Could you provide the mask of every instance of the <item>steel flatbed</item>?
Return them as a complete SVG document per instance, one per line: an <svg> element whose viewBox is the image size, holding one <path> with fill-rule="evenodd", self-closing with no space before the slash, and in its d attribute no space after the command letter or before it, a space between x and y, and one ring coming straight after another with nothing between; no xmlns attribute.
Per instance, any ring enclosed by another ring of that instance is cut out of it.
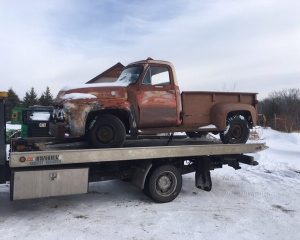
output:
<svg viewBox="0 0 300 240"><path fill-rule="evenodd" d="M154 159L186 157L205 156L232 155L250 153L254 153L265 149L266 147L265 143L242 144L221 144L213 142L191 141L186 141L183 139L180 141L174 141L172 146L144 146L153 144L154 140L143 141L134 143L131 142L131 147L107 149L63 149L58 144L58 149L55 149L55 146L48 146L47 150L26 152L12 152L10 158L9 164L11 168L29 167L36 166L45 166L49 165L95 163L119 161L145 160ZM156 141L156 144L164 143L164 141ZM69 148L73 145L69 144Z"/></svg>
<svg viewBox="0 0 300 240"><path fill-rule="evenodd" d="M88 192L88 183L94 181L101 181L115 179L122 179L132 183L157 202L165 202L172 201L179 193L181 189L182 175L191 172L195 172L195 186L206 191L211 191L212 185L210 171L226 164L236 169L240 168L239 162L254 165L258 164L252 157L245 154L258 152L267 148L264 143L241 144L230 144L226 145L207 139L190 140L185 137L175 137L172 141L162 138L131 140L127 141L127 145L123 148L103 149L89 149L83 142L62 143L64 144L35 143L37 150L24 152L11 151L9 163L11 189L11 199L13 200L84 193Z"/></svg>

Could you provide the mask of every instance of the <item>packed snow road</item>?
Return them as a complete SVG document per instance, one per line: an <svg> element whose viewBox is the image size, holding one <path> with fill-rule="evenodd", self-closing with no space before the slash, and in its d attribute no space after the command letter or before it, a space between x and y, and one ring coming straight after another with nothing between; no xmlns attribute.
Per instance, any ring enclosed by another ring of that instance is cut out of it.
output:
<svg viewBox="0 0 300 240"><path fill-rule="evenodd" d="M183 187L179 197L172 202L164 204L157 204L152 202L137 189L129 184L121 181L110 181L90 184L89 194L83 195L11 202L9 202L9 185L0 185L0 239L136 239L252 239L300 239L300 133L286 134L267 129L258 129L270 148L255 155L260 164L254 167L241 164L243 169L236 171L228 167L212 171L213 188L211 192L204 192L194 187L194 175L190 174L183 177Z"/></svg>

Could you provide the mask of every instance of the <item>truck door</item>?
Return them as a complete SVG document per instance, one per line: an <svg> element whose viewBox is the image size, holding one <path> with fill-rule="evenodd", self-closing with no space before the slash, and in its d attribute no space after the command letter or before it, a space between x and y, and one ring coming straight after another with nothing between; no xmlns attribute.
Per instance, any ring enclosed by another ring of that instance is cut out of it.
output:
<svg viewBox="0 0 300 240"><path fill-rule="evenodd" d="M138 98L137 96L139 111L139 127L142 128L168 127L176 126L178 121L177 110L176 98L176 94L174 84L171 80L170 76L171 76L169 68L166 66L149 66L143 79L141 85L140 89L138 92Z"/></svg>

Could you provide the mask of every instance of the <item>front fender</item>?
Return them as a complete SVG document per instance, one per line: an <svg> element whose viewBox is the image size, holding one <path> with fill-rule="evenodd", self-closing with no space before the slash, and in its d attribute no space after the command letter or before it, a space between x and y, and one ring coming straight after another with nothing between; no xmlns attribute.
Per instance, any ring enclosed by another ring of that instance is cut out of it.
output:
<svg viewBox="0 0 300 240"><path fill-rule="evenodd" d="M90 125L90 124L95 118L97 116L100 114L111 114L116 116L120 118L120 119L124 124L126 128L131 131L130 132L131 136L136 136L137 134L137 126L133 109L128 101L111 101L105 102L103 101L99 107L94 108L90 111L85 119L85 129L87 129Z"/></svg>
<svg viewBox="0 0 300 240"><path fill-rule="evenodd" d="M70 135L72 137L80 137L84 135L85 135L85 126L87 118L90 112L95 111L93 110L101 109L102 106L96 101L94 102L86 102L72 101L68 101L70 102L65 102L63 105L65 113L66 116L65 116Z"/></svg>
<svg viewBox="0 0 300 240"><path fill-rule="evenodd" d="M215 105L211 109L210 113L210 117L213 124L219 129L223 131L226 127L226 120L229 113L236 112L240 114L246 113L250 115L251 117L253 126L255 126L257 122L257 112L255 108L251 105L242 103L219 103Z"/></svg>

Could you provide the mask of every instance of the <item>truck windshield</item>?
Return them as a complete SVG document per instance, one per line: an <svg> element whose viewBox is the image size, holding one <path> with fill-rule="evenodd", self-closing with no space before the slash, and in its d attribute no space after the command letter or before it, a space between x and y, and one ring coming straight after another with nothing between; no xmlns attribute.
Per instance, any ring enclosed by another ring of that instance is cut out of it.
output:
<svg viewBox="0 0 300 240"><path fill-rule="evenodd" d="M128 85L134 83L138 80L139 77L142 72L143 68L142 66L133 66L124 69L119 77L116 82L122 83Z"/></svg>

